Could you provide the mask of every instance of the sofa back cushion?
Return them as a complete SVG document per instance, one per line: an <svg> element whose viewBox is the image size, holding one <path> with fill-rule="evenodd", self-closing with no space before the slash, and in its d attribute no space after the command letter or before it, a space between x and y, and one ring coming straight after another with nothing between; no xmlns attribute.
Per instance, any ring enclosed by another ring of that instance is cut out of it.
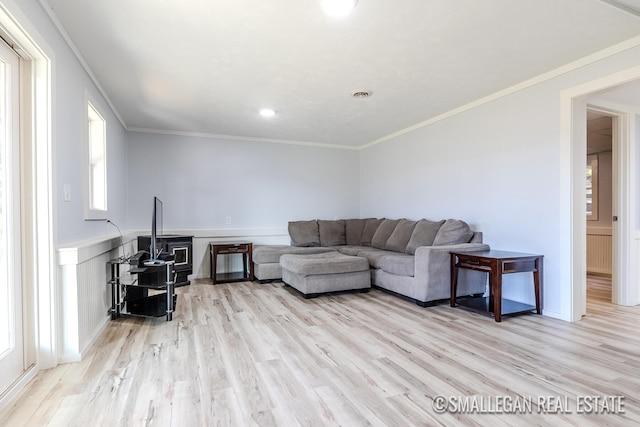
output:
<svg viewBox="0 0 640 427"><path fill-rule="evenodd" d="M445 220L437 221L431 221L423 218L422 220L418 221L406 247L406 253L408 254L415 255L416 249L421 246L432 246L437 233L441 227L445 222Z"/></svg>
<svg viewBox="0 0 640 427"><path fill-rule="evenodd" d="M361 239L360 244L364 246L371 246L372 239L379 226L385 219L377 219L373 218L366 220Z"/></svg>
<svg viewBox="0 0 640 427"><path fill-rule="evenodd" d="M381 223L373 236L371 242L371 246L377 248L381 249L385 249L387 241L393 232L400 221L401 220L396 220L384 219Z"/></svg>
<svg viewBox="0 0 640 427"><path fill-rule="evenodd" d="M346 245L345 224L345 220L318 220L318 224L320 244L322 247L330 246Z"/></svg>
<svg viewBox="0 0 640 427"><path fill-rule="evenodd" d="M461 220L447 219L437 233L433 243L434 246L455 245L455 244L468 243L473 235L473 231L469 227L467 223Z"/></svg>
<svg viewBox="0 0 640 427"><path fill-rule="evenodd" d="M316 220L311 220L307 221L292 221L288 223L288 230L290 237L292 246L300 246L307 247L320 246L320 241L318 224Z"/></svg>
<svg viewBox="0 0 640 427"><path fill-rule="evenodd" d="M411 237L417 222L405 219L400 220L385 244L385 249L397 252L405 252L408 243Z"/></svg>
<svg viewBox="0 0 640 427"><path fill-rule="evenodd" d="M346 219L345 222L345 235L346 245L360 245L362 240L362 236L367 219Z"/></svg>

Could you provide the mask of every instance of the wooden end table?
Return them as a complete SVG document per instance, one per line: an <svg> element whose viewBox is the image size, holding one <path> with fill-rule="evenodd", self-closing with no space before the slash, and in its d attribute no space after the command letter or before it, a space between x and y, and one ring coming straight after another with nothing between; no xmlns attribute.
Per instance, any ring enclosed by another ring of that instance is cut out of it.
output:
<svg viewBox="0 0 640 427"><path fill-rule="evenodd" d="M210 242L210 276L214 285L218 283L223 283L245 281L254 281L254 267L252 257L252 248L253 244L250 242L230 242L222 243ZM218 255L228 255L231 254L243 254L243 272L221 273L217 274L217 261Z"/></svg>
<svg viewBox="0 0 640 427"><path fill-rule="evenodd" d="M477 312L493 313L496 322L501 322L503 315L531 312L535 310L537 314L541 314L541 297L543 277L543 255L493 250L488 251L468 252L451 252L451 290L450 303L453 308L457 305L466 307ZM533 279L536 305L534 306L502 298L502 276L508 273L533 272ZM489 297L478 297L457 299L457 277L459 268L485 272L489 274Z"/></svg>

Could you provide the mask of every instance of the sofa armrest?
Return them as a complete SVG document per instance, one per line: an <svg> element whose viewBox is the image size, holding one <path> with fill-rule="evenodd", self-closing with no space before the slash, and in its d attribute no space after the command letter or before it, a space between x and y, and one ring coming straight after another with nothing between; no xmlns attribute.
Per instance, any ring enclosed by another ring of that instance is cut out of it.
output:
<svg viewBox="0 0 640 427"><path fill-rule="evenodd" d="M424 246L416 248L416 257L419 253L438 252L445 252L448 254L451 252L463 252L484 251L490 249L489 245L482 243L465 243L461 244L452 245L436 246Z"/></svg>
<svg viewBox="0 0 640 427"><path fill-rule="evenodd" d="M415 254L415 279L426 285L426 294L423 296L425 301L436 299L448 298L450 293L449 290L451 277L450 270L450 252L461 252L482 251L490 249L489 245L478 243L466 243L464 244L442 246L428 246L418 247ZM483 272L467 271L461 272L458 289L458 295L467 295L485 292L486 276Z"/></svg>

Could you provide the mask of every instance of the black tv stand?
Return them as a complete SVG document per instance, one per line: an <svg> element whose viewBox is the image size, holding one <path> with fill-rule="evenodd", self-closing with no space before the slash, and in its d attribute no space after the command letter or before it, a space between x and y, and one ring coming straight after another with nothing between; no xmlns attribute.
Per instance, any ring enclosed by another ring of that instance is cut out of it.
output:
<svg viewBox="0 0 640 427"><path fill-rule="evenodd" d="M129 263L120 259L116 259L108 262L110 269L110 277L112 305L110 311L112 321L122 315L132 315L154 317L166 316L166 321L171 321L177 300L177 296L174 292L175 284L174 261L168 261L158 266L138 266L128 271L132 279L137 278L130 282L123 282L121 274L121 266ZM141 279L148 275L155 277L162 275L165 279L153 282ZM148 296L149 289L155 290L160 292Z"/></svg>

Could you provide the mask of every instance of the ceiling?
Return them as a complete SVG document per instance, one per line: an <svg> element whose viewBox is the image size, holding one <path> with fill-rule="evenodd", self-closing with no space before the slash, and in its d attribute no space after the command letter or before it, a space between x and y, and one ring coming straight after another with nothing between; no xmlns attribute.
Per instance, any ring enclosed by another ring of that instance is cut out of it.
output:
<svg viewBox="0 0 640 427"><path fill-rule="evenodd" d="M71 41L127 129L226 136L232 138L313 143L354 148L368 144L620 42L640 35L640 0L540 0L362 0L350 16L340 20L324 16L318 0L40 0ZM272 107L278 114L266 119L257 113L261 107ZM353 90L372 91L368 98L352 98Z"/></svg>

